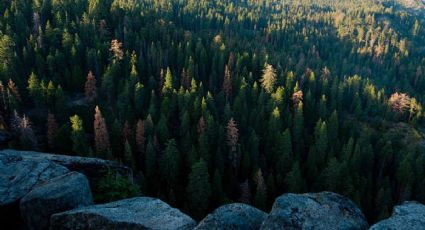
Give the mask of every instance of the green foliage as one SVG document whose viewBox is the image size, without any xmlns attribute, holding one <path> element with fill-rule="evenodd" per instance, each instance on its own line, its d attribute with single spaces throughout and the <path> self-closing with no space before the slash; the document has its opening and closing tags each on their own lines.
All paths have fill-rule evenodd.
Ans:
<svg viewBox="0 0 425 230">
<path fill-rule="evenodd" d="M 140 191 L 139 187 L 132 182 L 129 178 L 121 176 L 118 173 L 109 172 L 95 184 L 94 192 L 94 201 L 97 203 L 104 203 L 118 200 L 128 198 L 135 197 L 140 195 Z"/>
<path fill-rule="evenodd" d="M 161 161 L 161 166 L 162 176 L 165 180 L 168 188 L 175 188 L 176 185 L 178 181 L 180 172 L 181 172 L 181 163 L 180 154 L 178 150 L 176 144 L 176 140 L 172 139 L 167 142 L 165 150 L 163 157 Z"/>
<path fill-rule="evenodd" d="M 83 126 L 83 122 L 79 116 L 77 115 L 73 115 L 75 116 L 70 117 L 71 127 L 71 138 L 73 143 L 72 148 L 72 149 L 75 154 L 82 155 L 87 154 L 88 150 L 86 136 Z"/>
<path fill-rule="evenodd" d="M 189 181 L 188 185 L 186 189 L 188 199 L 188 203 L 190 210 L 194 213 L 196 218 L 199 219 L 203 217 L 206 213 L 209 204 L 209 200 L 211 195 L 211 186 L 209 182 L 209 177 L 207 167 L 205 161 L 201 159 L 201 160 L 194 164 L 191 168 L 191 172 L 188 177 Z"/>
<path fill-rule="evenodd" d="M 283 1 L 277 0 L 258 1 L 226 0 L 209 1 L 103 0 L 37 0 L 33 1 L 3 1 L 0 8 L 0 125 L 13 131 L 21 141 L 16 147 L 46 151 L 44 133 L 47 112 L 55 115 L 59 127 L 49 151 L 87 156 L 92 155 L 119 161 L 133 168 L 144 191 L 151 196 L 157 196 L 198 217 L 221 204 L 241 198 L 267 211 L 275 197 L 286 192 L 306 192 L 330 190 L 344 194 L 356 202 L 372 222 L 389 214 L 393 205 L 408 199 L 425 202 L 425 163 L 423 158 L 425 82 L 424 52 L 425 30 L 421 17 L 390 1 L 346 0 L 340 1 L 318 0 Z M 30 128 L 14 117 L 14 109 L 20 114 L 27 114 L 32 122 Z M 97 78 L 85 85 L 85 75 L 90 72 Z M 262 173 L 261 187 L 254 177 L 260 168 Z M 97 103 L 102 110 L 94 120 L 93 111 Z M 109 183 L 125 184 L 109 178 Z"/>
</svg>

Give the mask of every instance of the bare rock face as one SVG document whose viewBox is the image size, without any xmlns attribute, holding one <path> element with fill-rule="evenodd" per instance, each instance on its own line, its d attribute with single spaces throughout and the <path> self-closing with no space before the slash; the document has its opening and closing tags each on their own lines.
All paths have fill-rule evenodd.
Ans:
<svg viewBox="0 0 425 230">
<path fill-rule="evenodd" d="M 42 159 L 35 161 L 26 158 L 21 154 L 0 154 L 0 223 L 5 223 L 13 228 L 18 226 L 21 223 L 19 211 L 19 201 L 36 186 L 51 179 L 65 174 L 69 172 L 68 169 L 60 165 L 54 163 L 48 160 Z"/>
<path fill-rule="evenodd" d="M 391 217 L 387 219 L 381 221 L 377 223 L 370 228 L 372 230 L 420 230 L 425 229 L 425 205 L 415 202 L 410 201 L 394 207 L 393 213 Z"/>
<path fill-rule="evenodd" d="M 73 172 L 57 177 L 48 181 L 47 182 L 36 187 L 23 198 L 20 203 L 20 208 L 21 214 L 29 229 L 40 230 L 49 228 L 49 221 L 52 214 L 58 213 L 80 207 L 91 205 L 93 204 L 91 192 L 87 178 L 84 175 L 77 172 Z"/>
<path fill-rule="evenodd" d="M 132 171 L 131 169 L 116 162 L 95 158 L 62 155 L 42 153 L 40 152 L 24 151 L 20 151 L 7 149 L 0 151 L 0 156 L 8 156 L 12 157 L 19 156 L 28 161 L 38 162 L 39 161 L 45 161 L 47 160 L 57 164 L 65 167 L 71 171 L 75 171 L 79 172 L 83 174 L 89 179 L 90 183 L 93 183 L 107 174 L 110 170 L 125 176 L 132 178 Z"/>
<path fill-rule="evenodd" d="M 51 224 L 50 230 L 93 229 L 113 229 L 117 230 L 132 229 L 182 229 L 180 230 L 192 229 L 197 225 L 193 219 L 158 199 L 146 197 L 130 198 L 106 204 L 89 206 L 53 215 L 50 220 Z"/>
<path fill-rule="evenodd" d="M 336 229 L 349 229 L 353 230 L 360 229 L 368 229 L 368 224 L 364 216 L 357 206 L 352 201 L 347 198 L 337 194 L 329 192 L 323 192 L 321 193 L 293 194 L 285 194 L 277 198 L 274 204 L 271 212 L 262 224 L 261 229 L 313 229 L 317 230 Z"/>
<path fill-rule="evenodd" d="M 200 230 L 215 229 L 239 229 L 250 230 L 259 229 L 263 221 L 267 215 L 266 213 L 258 209 L 248 205 L 237 203 L 232 204 L 224 205 L 218 208 L 212 213 L 203 219 L 199 224 L 196 229 Z"/>
</svg>

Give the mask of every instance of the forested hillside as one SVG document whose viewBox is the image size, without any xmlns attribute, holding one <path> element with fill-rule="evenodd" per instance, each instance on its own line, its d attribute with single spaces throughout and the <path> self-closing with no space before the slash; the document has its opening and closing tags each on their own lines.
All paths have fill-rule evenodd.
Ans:
<svg viewBox="0 0 425 230">
<path fill-rule="evenodd" d="M 371 222 L 388 217 L 394 205 L 406 200 L 414 199 L 425 202 L 425 144 L 423 104 L 425 100 L 425 19 L 420 9 L 388 0 L 316 0 L 285 1 L 273 0 L 0 0 L 0 91 L 1 129 L 14 134 L 13 148 L 44 151 L 117 160 L 134 168 L 141 193 L 162 199 L 199 219 L 212 209 L 224 203 L 238 201 L 252 204 L 267 211 L 277 195 L 287 192 L 314 192 L 326 190 L 346 195 L 356 202 Z M 129 188 L 124 195 L 134 194 L 134 189 Z M 119 181 L 120 186 L 125 187 L 125 181 Z"/>
</svg>

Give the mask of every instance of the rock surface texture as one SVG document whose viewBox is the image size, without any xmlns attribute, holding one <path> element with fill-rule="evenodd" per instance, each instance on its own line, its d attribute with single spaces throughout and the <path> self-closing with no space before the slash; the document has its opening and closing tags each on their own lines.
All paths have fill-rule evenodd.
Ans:
<svg viewBox="0 0 425 230">
<path fill-rule="evenodd" d="M 132 177 L 132 170 L 129 168 L 115 162 L 96 158 L 89 158 L 85 157 L 71 156 L 52 154 L 28 151 L 19 151 L 7 149 L 0 151 L 0 156 L 19 156 L 28 161 L 36 162 L 41 161 L 49 161 L 65 167 L 71 171 L 75 171 L 79 172 L 83 174 L 88 178 L 90 182 L 96 182 L 100 178 L 105 175 L 110 170 L 117 172 L 124 176 Z"/>
<path fill-rule="evenodd" d="M 263 223 L 260 229 L 314 229 L 318 230 L 333 229 L 368 229 L 368 224 L 364 216 L 357 206 L 349 199 L 337 194 L 329 192 L 321 192 L 323 193 L 295 194 L 285 194 L 277 198 L 274 204 L 271 212 Z"/>
<path fill-rule="evenodd" d="M 158 199 L 146 197 L 140 197 L 138 198 L 132 198 L 101 205 L 95 205 L 77 209 L 66 212 L 56 214 L 51 217 L 51 230 L 78 229 L 139 229 L 192 229 L 197 225 L 193 219 Z"/>
<path fill-rule="evenodd" d="M 244 204 L 234 203 L 236 204 L 232 204 L 224 205 L 218 208 L 213 212 L 203 219 L 199 224 L 196 229 L 204 229 L 202 230 L 211 229 L 243 229 L 248 230 L 255 229 L 259 229 L 264 219 L 266 218 L 267 214 L 264 212 L 251 206 Z"/>
<path fill-rule="evenodd" d="M 61 176 L 57 177 L 46 182 L 36 187 L 23 198 L 20 203 L 20 207 L 21 215 L 29 229 L 48 229 L 50 224 L 49 223 L 50 218 L 53 214 L 93 204 L 91 192 L 87 178 L 84 175 L 77 172 L 72 172 Z"/>
<path fill-rule="evenodd" d="M 65 174 L 70 171 L 66 168 L 44 159 L 36 161 L 25 158 L 25 156 L 13 155 L 6 155 L 0 154 L 0 206 L 12 203 L 17 201 L 23 197 L 37 185 L 48 180 Z"/>
<path fill-rule="evenodd" d="M 40 159 L 36 161 L 27 158 L 18 154 L 0 154 L 0 223 L 4 223 L 14 228 L 18 227 L 14 224 L 20 224 L 19 200 L 23 197 L 36 186 L 51 179 L 65 174 L 69 172 L 69 169 L 45 159 Z"/>
<path fill-rule="evenodd" d="M 370 230 L 420 230 L 425 229 L 425 205 L 415 202 L 405 202 L 399 206 L 395 206 L 391 217 L 387 219 L 381 221 L 372 226 Z"/>
</svg>

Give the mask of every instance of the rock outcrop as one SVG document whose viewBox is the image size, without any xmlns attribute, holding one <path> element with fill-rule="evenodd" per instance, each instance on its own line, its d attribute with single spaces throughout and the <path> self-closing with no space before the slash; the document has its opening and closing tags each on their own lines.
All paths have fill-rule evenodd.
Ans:
<svg viewBox="0 0 425 230">
<path fill-rule="evenodd" d="M 51 217 L 51 230 L 80 229 L 164 229 L 192 229 L 197 225 L 193 219 L 158 199 L 146 197 L 140 197 L 138 198 L 127 199 L 106 204 L 90 206 L 56 214 Z"/>
<path fill-rule="evenodd" d="M 232 204 L 224 205 L 218 208 L 202 220 L 199 224 L 196 229 L 200 230 L 215 229 L 239 229 L 250 230 L 259 229 L 264 219 L 266 218 L 267 214 L 260 210 L 245 204 L 236 203 Z"/>
<path fill-rule="evenodd" d="M 19 201 L 36 186 L 51 179 L 65 174 L 69 172 L 69 169 L 45 159 L 40 159 L 36 161 L 24 157 L 19 154 L 0 154 L 0 222 L 8 225 L 14 227 L 21 222 L 20 220 Z"/>
<path fill-rule="evenodd" d="M 381 221 L 372 226 L 370 230 L 420 230 L 425 229 L 425 205 L 415 202 L 405 202 L 399 206 L 395 206 L 391 217 L 387 219 Z"/>
<path fill-rule="evenodd" d="M 264 229 L 343 229 L 360 230 L 369 228 L 364 216 L 356 205 L 346 197 L 330 192 L 299 194 L 285 194 L 277 198 L 270 213 L 266 213 L 248 205 L 238 203 L 225 205 L 218 208 L 208 215 L 198 224 L 191 218 L 177 209 L 171 207 L 159 199 L 144 197 L 132 198 L 99 205 L 93 205 L 90 183 L 94 183 L 110 171 L 126 176 L 132 177 L 131 170 L 114 162 L 91 158 L 76 157 L 23 151 L 5 150 L 0 152 L 0 228 L 5 226 L 9 229 L 41 229 L 62 230 L 85 229 Z M 425 229 L 425 205 L 415 202 L 406 202 L 401 205 L 395 207 L 391 217 L 372 226 L 371 230 L 396 229 Z"/>
<path fill-rule="evenodd" d="M 357 206 L 352 201 L 347 198 L 337 194 L 329 192 L 324 192 L 320 193 L 296 194 L 285 194 L 277 198 L 270 213 L 262 225 L 260 229 L 314 229 L 318 230 L 333 229 L 368 229 L 368 224 L 364 216 Z"/>
<path fill-rule="evenodd" d="M 49 222 L 51 215 L 76 208 L 91 205 L 93 204 L 91 192 L 87 178 L 84 175 L 77 172 L 72 172 L 52 179 L 41 185 L 37 186 L 23 198 L 20 203 L 20 208 L 21 214 L 29 229 L 41 230 L 48 229 L 50 225 Z"/>
<path fill-rule="evenodd" d="M 108 173 L 108 171 L 112 171 L 120 174 L 127 177 L 132 178 L 132 171 L 131 169 L 116 162 L 94 158 L 61 155 L 36 152 L 28 151 L 20 151 L 7 149 L 0 151 L 0 156 L 7 157 L 14 157 L 18 156 L 28 161 L 36 162 L 41 161 L 49 161 L 65 167 L 71 171 L 75 171 L 79 172 L 83 174 L 88 178 L 91 183 L 93 183 L 97 181 Z"/>
</svg>

